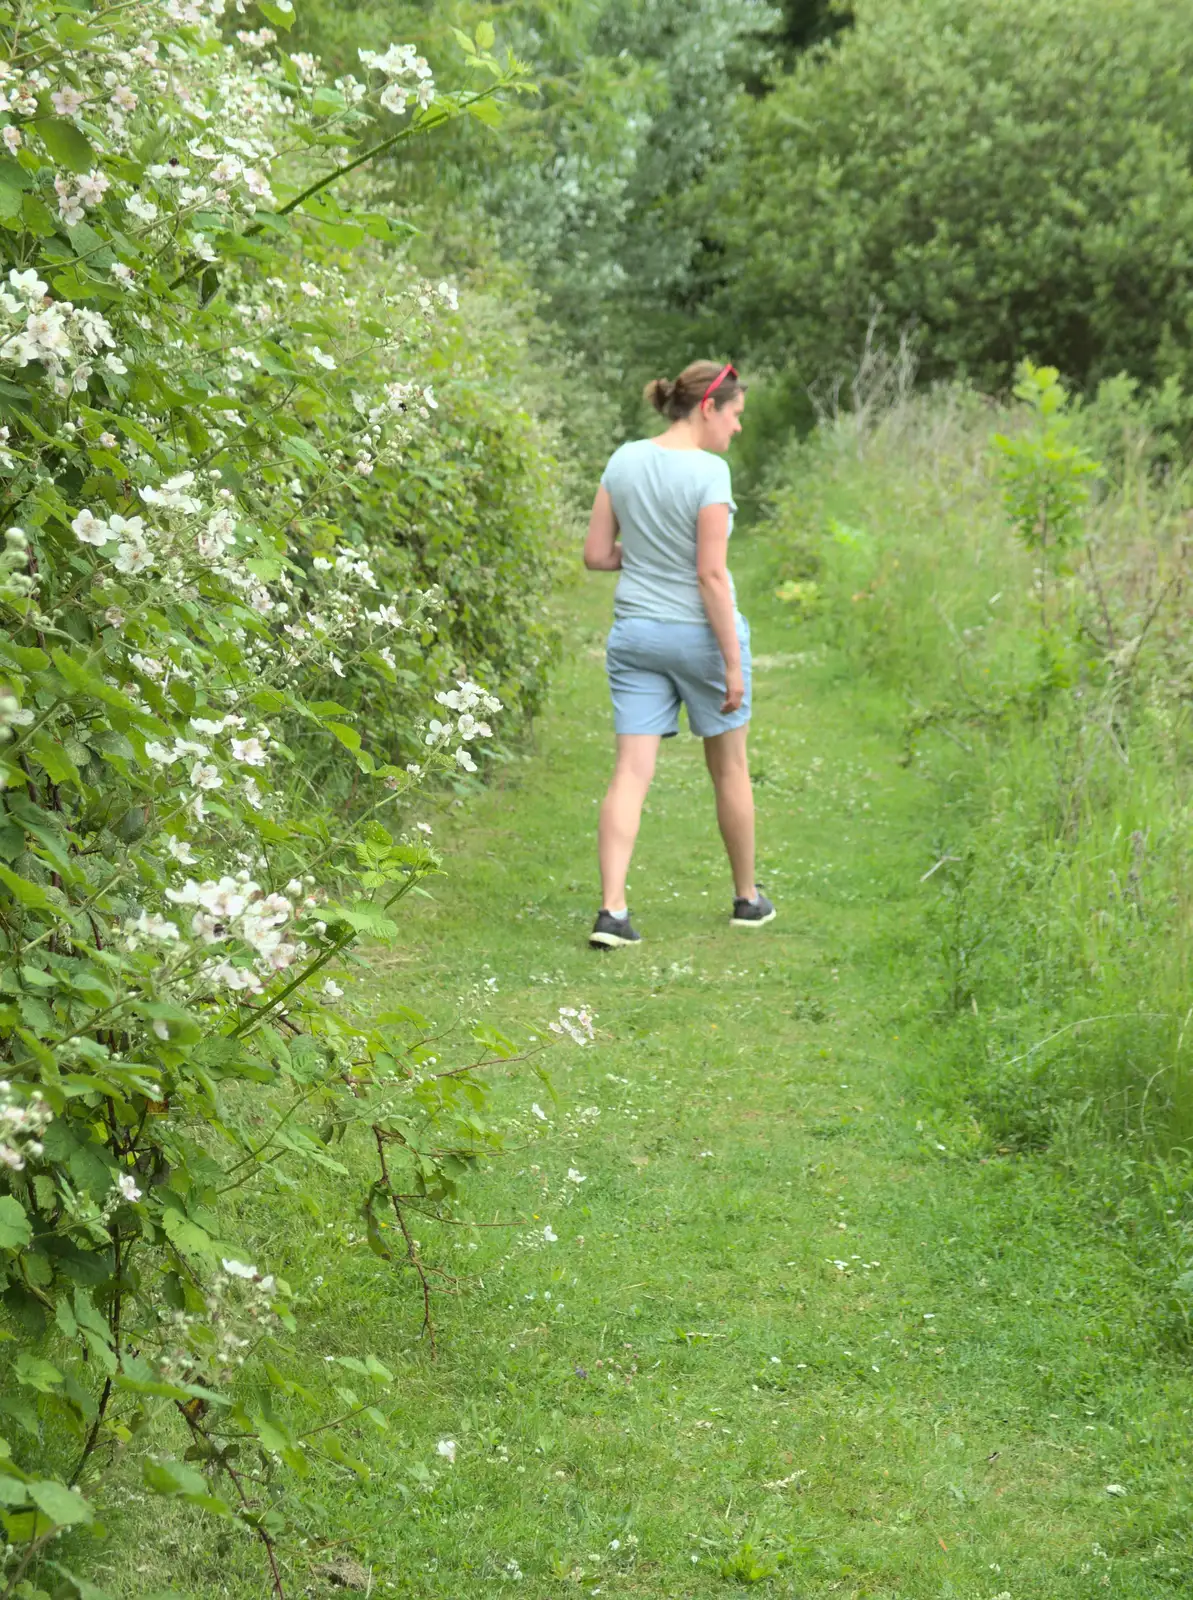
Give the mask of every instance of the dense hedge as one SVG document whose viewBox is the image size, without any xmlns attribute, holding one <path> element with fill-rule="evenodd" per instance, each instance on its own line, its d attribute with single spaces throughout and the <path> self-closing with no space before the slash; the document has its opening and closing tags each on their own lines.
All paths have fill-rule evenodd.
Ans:
<svg viewBox="0 0 1193 1600">
<path fill-rule="evenodd" d="M 477 1155 L 502 1143 L 474 1067 L 509 1058 L 510 1043 L 478 1027 L 461 1047 L 431 1046 L 428 1023 L 401 1008 L 373 1017 L 343 1010 L 342 959 L 358 936 L 392 936 L 395 906 L 439 861 L 406 805 L 429 774 L 459 785 L 481 770 L 494 723 L 535 709 L 553 646 L 542 600 L 561 509 L 548 441 L 523 402 L 514 335 L 483 305 L 459 307 L 452 283 L 419 277 L 405 257 L 406 227 L 362 176 L 365 165 L 525 82 L 484 24 L 458 40 L 468 87 L 446 91 L 411 46 L 362 53 L 363 77 L 332 76 L 278 40 L 293 14 L 288 0 L 225 18 L 223 0 L 124 0 L 82 8 L 27 0 L 0 8 L 0 527 L 0 1271 L 4 1360 L 0 1361 L 0 1586 L 7 1597 L 103 1596 L 58 1561 L 64 1532 L 99 1523 L 116 1468 L 139 1471 L 145 1490 L 232 1520 L 261 1543 L 274 1596 L 284 1594 L 274 1547 L 287 1528 L 285 1480 L 321 1455 L 351 1469 L 336 1424 L 387 1425 L 370 1398 L 392 1378 L 366 1351 L 340 1358 L 325 1394 L 287 1376 L 279 1335 L 295 1326 L 290 1288 L 240 1246 L 224 1197 L 248 1183 L 302 1190 L 345 1168 L 332 1147 L 354 1138 L 372 1151 L 376 1175 L 359 1202 L 370 1248 L 430 1283 L 405 1215 L 439 1216 Z M 555 1026 L 583 1042 L 588 1020 L 572 1009 Z"/>
</svg>

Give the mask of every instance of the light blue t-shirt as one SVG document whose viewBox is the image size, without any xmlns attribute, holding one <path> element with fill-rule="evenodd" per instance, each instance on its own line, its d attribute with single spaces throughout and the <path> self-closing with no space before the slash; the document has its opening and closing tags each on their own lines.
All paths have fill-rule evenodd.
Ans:
<svg viewBox="0 0 1193 1600">
<path fill-rule="evenodd" d="M 728 505 L 730 533 L 735 509 L 729 467 L 722 457 L 703 450 L 665 449 L 648 439 L 625 443 L 612 456 L 600 481 L 610 495 L 620 531 L 622 567 L 615 597 L 615 617 L 644 617 L 667 622 L 707 622 L 697 578 L 697 517 L 703 507 L 721 504 Z"/>
</svg>

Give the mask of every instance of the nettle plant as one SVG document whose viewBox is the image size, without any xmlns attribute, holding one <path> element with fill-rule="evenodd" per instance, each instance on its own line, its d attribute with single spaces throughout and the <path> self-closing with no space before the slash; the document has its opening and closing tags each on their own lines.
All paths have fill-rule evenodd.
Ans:
<svg viewBox="0 0 1193 1600">
<path fill-rule="evenodd" d="M 252 1178 L 300 1187 L 341 1166 L 331 1143 L 354 1128 L 375 1148 L 376 1176 L 363 1199 L 371 1248 L 418 1274 L 429 1316 L 430 1280 L 407 1216 L 445 1214 L 469 1165 L 502 1142 L 478 1069 L 517 1057 L 510 1040 L 478 1028 L 454 1065 L 417 1014 L 396 1009 L 366 1024 L 344 1013 L 331 967 L 359 938 L 393 934 L 395 905 L 440 864 L 421 832 L 403 827 L 403 797 L 439 769 L 471 771 L 500 701 L 467 677 L 444 688 L 395 761 L 326 689 L 394 686 L 409 658 L 433 656 L 438 593 L 384 589 L 375 552 L 351 543 L 336 518 L 380 465 L 398 466 L 437 404 L 419 364 L 435 317 L 451 313 L 455 292 L 406 275 L 386 215 L 345 209 L 343 181 L 375 154 L 526 85 L 519 63 L 494 57 L 489 29 L 462 43 L 479 87 L 444 93 L 411 47 L 363 55 L 364 78 L 327 81 L 315 60 L 277 47 L 291 7 L 262 3 L 263 27 L 245 28 L 223 0 L 124 0 L 111 4 L 0 3 L 0 368 L 2 525 L 0 675 L 0 1243 L 9 1370 L 0 1383 L 0 1497 L 5 1535 L 0 1596 L 100 1592 L 57 1561 L 59 1534 L 94 1521 L 111 1473 L 137 1461 L 147 1489 L 240 1521 L 262 1541 L 276 1595 L 283 1591 L 275 1544 L 285 1527 L 284 1470 L 304 1474 L 317 1455 L 349 1460 L 312 1396 L 277 1364 L 293 1318 L 288 1287 L 221 1235 L 220 1195 Z M 320 745 L 337 750 L 356 787 L 352 815 L 304 782 L 298 756 Z M 362 1390 L 340 1391 L 342 1418 L 385 1426 L 370 1390 L 391 1380 L 378 1360 L 346 1359 Z M 570 1014 L 557 1025 L 583 1043 L 591 1024 Z"/>
</svg>

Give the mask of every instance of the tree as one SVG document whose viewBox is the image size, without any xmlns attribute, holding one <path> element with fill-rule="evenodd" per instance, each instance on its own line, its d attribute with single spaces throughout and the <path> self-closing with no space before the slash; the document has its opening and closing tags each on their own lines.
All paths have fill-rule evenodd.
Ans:
<svg viewBox="0 0 1193 1600">
<path fill-rule="evenodd" d="M 1187 7 L 1147 0 L 859 0 L 855 28 L 804 56 L 771 96 L 743 106 L 737 138 L 701 190 L 712 245 L 703 276 L 723 328 L 735 330 L 755 354 L 807 381 L 840 367 L 860 339 L 877 302 L 891 331 L 916 325 L 924 376 L 967 375 L 989 388 L 1004 386 L 1022 354 L 1055 365 L 1083 388 L 1124 369 L 1145 382 L 1193 377 L 1193 186 L 1188 135 L 1193 109 L 1193 38 Z"/>
</svg>

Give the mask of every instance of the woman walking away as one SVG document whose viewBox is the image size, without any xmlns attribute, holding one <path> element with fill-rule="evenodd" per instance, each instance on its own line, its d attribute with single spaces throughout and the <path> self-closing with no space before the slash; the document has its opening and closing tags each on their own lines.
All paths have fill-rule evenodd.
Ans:
<svg viewBox="0 0 1193 1600">
<path fill-rule="evenodd" d="M 595 949 L 638 943 L 626 904 L 626 881 L 644 801 L 653 777 L 660 740 L 678 733 L 680 703 L 686 707 L 691 731 L 704 740 L 705 759 L 715 789 L 717 818 L 736 886 L 731 925 L 754 930 L 775 918 L 775 908 L 755 884 L 754 806 L 746 750 L 751 693 L 749 627 L 737 610 L 734 585 L 725 563 L 734 509 L 729 468 L 722 458 L 740 427 L 746 392 L 734 367 L 701 360 L 690 365 L 673 381 L 658 378 L 646 386 L 645 396 L 672 424 L 660 436 L 624 444 L 612 455 L 597 491 L 583 553 L 589 570 L 620 572 L 606 657 L 617 739 L 616 768 L 601 809 L 598 839 L 603 902 L 589 941 Z"/>
</svg>

